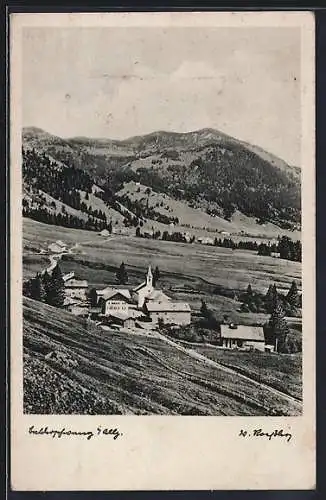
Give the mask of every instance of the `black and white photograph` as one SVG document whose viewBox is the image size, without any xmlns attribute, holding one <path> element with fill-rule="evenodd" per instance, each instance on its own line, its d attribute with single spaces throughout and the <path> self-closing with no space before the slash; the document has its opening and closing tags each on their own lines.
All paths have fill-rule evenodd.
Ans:
<svg viewBox="0 0 326 500">
<path fill-rule="evenodd" d="M 11 465 L 13 490 L 24 491 L 270 490 L 313 489 L 315 484 L 315 257 L 314 18 L 308 13 L 124 13 L 16 14 L 11 19 L 10 54 L 11 352 Z"/>
<path fill-rule="evenodd" d="M 301 49 L 299 28 L 245 27 L 236 28 L 134 27 L 25 28 L 22 35 L 22 141 L 21 160 L 23 236 L 23 407 L 26 414 L 247 416 L 296 416 L 302 413 L 302 337 L 310 333 L 302 330 L 301 157 Z"/>
</svg>

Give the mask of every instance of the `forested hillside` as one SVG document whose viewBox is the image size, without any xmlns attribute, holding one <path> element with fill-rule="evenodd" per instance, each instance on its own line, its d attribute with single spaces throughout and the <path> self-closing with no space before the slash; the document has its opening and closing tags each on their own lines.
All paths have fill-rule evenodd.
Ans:
<svg viewBox="0 0 326 500">
<path fill-rule="evenodd" d="M 25 184 L 34 189 L 43 191 L 75 209 L 86 212 L 77 191 L 91 192 L 94 182 L 102 188 L 105 201 L 110 204 L 116 200 L 116 195 L 130 180 L 144 185 L 159 193 L 165 193 L 188 206 L 198 209 L 209 215 L 229 221 L 238 213 L 251 218 L 258 224 L 272 223 L 283 229 L 300 230 L 301 211 L 300 186 L 300 169 L 289 166 L 283 161 L 255 146 L 251 146 L 213 130 L 209 129 L 183 134 L 159 132 L 122 141 L 102 140 L 80 138 L 63 140 L 38 129 L 32 128 L 23 130 L 23 155 Z M 106 221 L 101 214 L 90 214 L 93 218 Z M 136 215 L 145 217 L 145 212 Z M 146 216 L 152 218 L 147 209 Z M 123 203 L 129 203 L 125 196 Z"/>
</svg>

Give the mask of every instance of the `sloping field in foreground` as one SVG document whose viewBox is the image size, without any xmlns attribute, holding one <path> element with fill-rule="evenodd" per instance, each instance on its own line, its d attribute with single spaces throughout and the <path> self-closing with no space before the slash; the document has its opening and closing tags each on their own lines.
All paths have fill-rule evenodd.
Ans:
<svg viewBox="0 0 326 500">
<path fill-rule="evenodd" d="M 254 383 L 193 358 L 160 339 L 149 337 L 103 331 L 67 313 L 24 297 L 24 409 L 26 413 L 43 414 L 131 414 L 192 415 L 300 415 L 300 404 L 274 392 L 265 386 L 260 388 Z"/>
</svg>

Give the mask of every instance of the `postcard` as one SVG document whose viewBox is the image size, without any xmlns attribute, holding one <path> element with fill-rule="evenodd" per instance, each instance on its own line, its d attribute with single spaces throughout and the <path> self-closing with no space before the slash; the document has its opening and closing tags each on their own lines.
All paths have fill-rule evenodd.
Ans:
<svg viewBox="0 0 326 500">
<path fill-rule="evenodd" d="M 17 491 L 210 490 L 315 489 L 315 241 L 314 16 L 309 12 L 126 13 L 12 14 L 10 20 L 11 325 L 11 486 Z"/>
</svg>

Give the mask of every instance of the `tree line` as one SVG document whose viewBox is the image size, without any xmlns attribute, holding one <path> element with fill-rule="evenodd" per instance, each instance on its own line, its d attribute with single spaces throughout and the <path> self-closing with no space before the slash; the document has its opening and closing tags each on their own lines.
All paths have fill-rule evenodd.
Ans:
<svg viewBox="0 0 326 500">
<path fill-rule="evenodd" d="M 55 307 L 62 308 L 64 304 L 65 292 L 64 282 L 62 272 L 58 263 L 50 275 L 46 270 L 42 273 L 38 273 L 31 279 L 24 281 L 23 286 L 23 295 L 38 301 L 46 303 Z"/>
<path fill-rule="evenodd" d="M 299 311 L 302 307 L 302 296 L 299 292 L 296 282 L 293 280 L 290 288 L 286 294 L 279 293 L 275 284 L 270 285 L 265 295 L 253 290 L 250 284 L 248 286 L 246 292 L 240 293 L 237 298 L 241 303 L 241 312 L 264 313 L 271 313 L 274 308 L 276 301 L 280 302 L 287 316 L 296 316 L 301 315 Z"/>
<path fill-rule="evenodd" d="M 266 343 L 274 346 L 277 352 L 282 353 L 292 353 L 302 351 L 302 341 L 298 336 L 292 335 L 289 326 L 285 317 L 289 312 L 285 310 L 284 303 L 290 304 L 292 312 L 300 306 L 302 296 L 298 293 L 297 284 L 293 281 L 288 293 L 285 297 L 278 293 L 275 284 L 270 286 L 265 296 L 265 310 L 259 312 L 268 312 L 270 315 L 268 322 L 263 325 L 265 340 Z M 207 306 L 203 299 L 200 312 L 205 321 L 202 325 L 209 329 L 215 329 L 219 330 L 220 324 L 217 320 L 213 312 Z M 245 293 L 246 299 L 245 305 L 253 304 L 255 300 L 255 296 L 249 284 Z M 229 317 L 224 317 L 223 322 L 227 322 Z M 257 312 L 256 307 L 252 312 Z"/>
<path fill-rule="evenodd" d="M 91 215 L 85 220 L 73 215 L 65 213 L 55 213 L 46 208 L 31 208 L 28 206 L 23 206 L 22 213 L 23 217 L 28 217 L 34 220 L 52 225 L 57 225 L 65 227 L 93 231 L 100 231 L 106 228 L 111 234 L 112 230 L 112 222 L 107 223 L 98 219 L 94 219 Z"/>
</svg>

